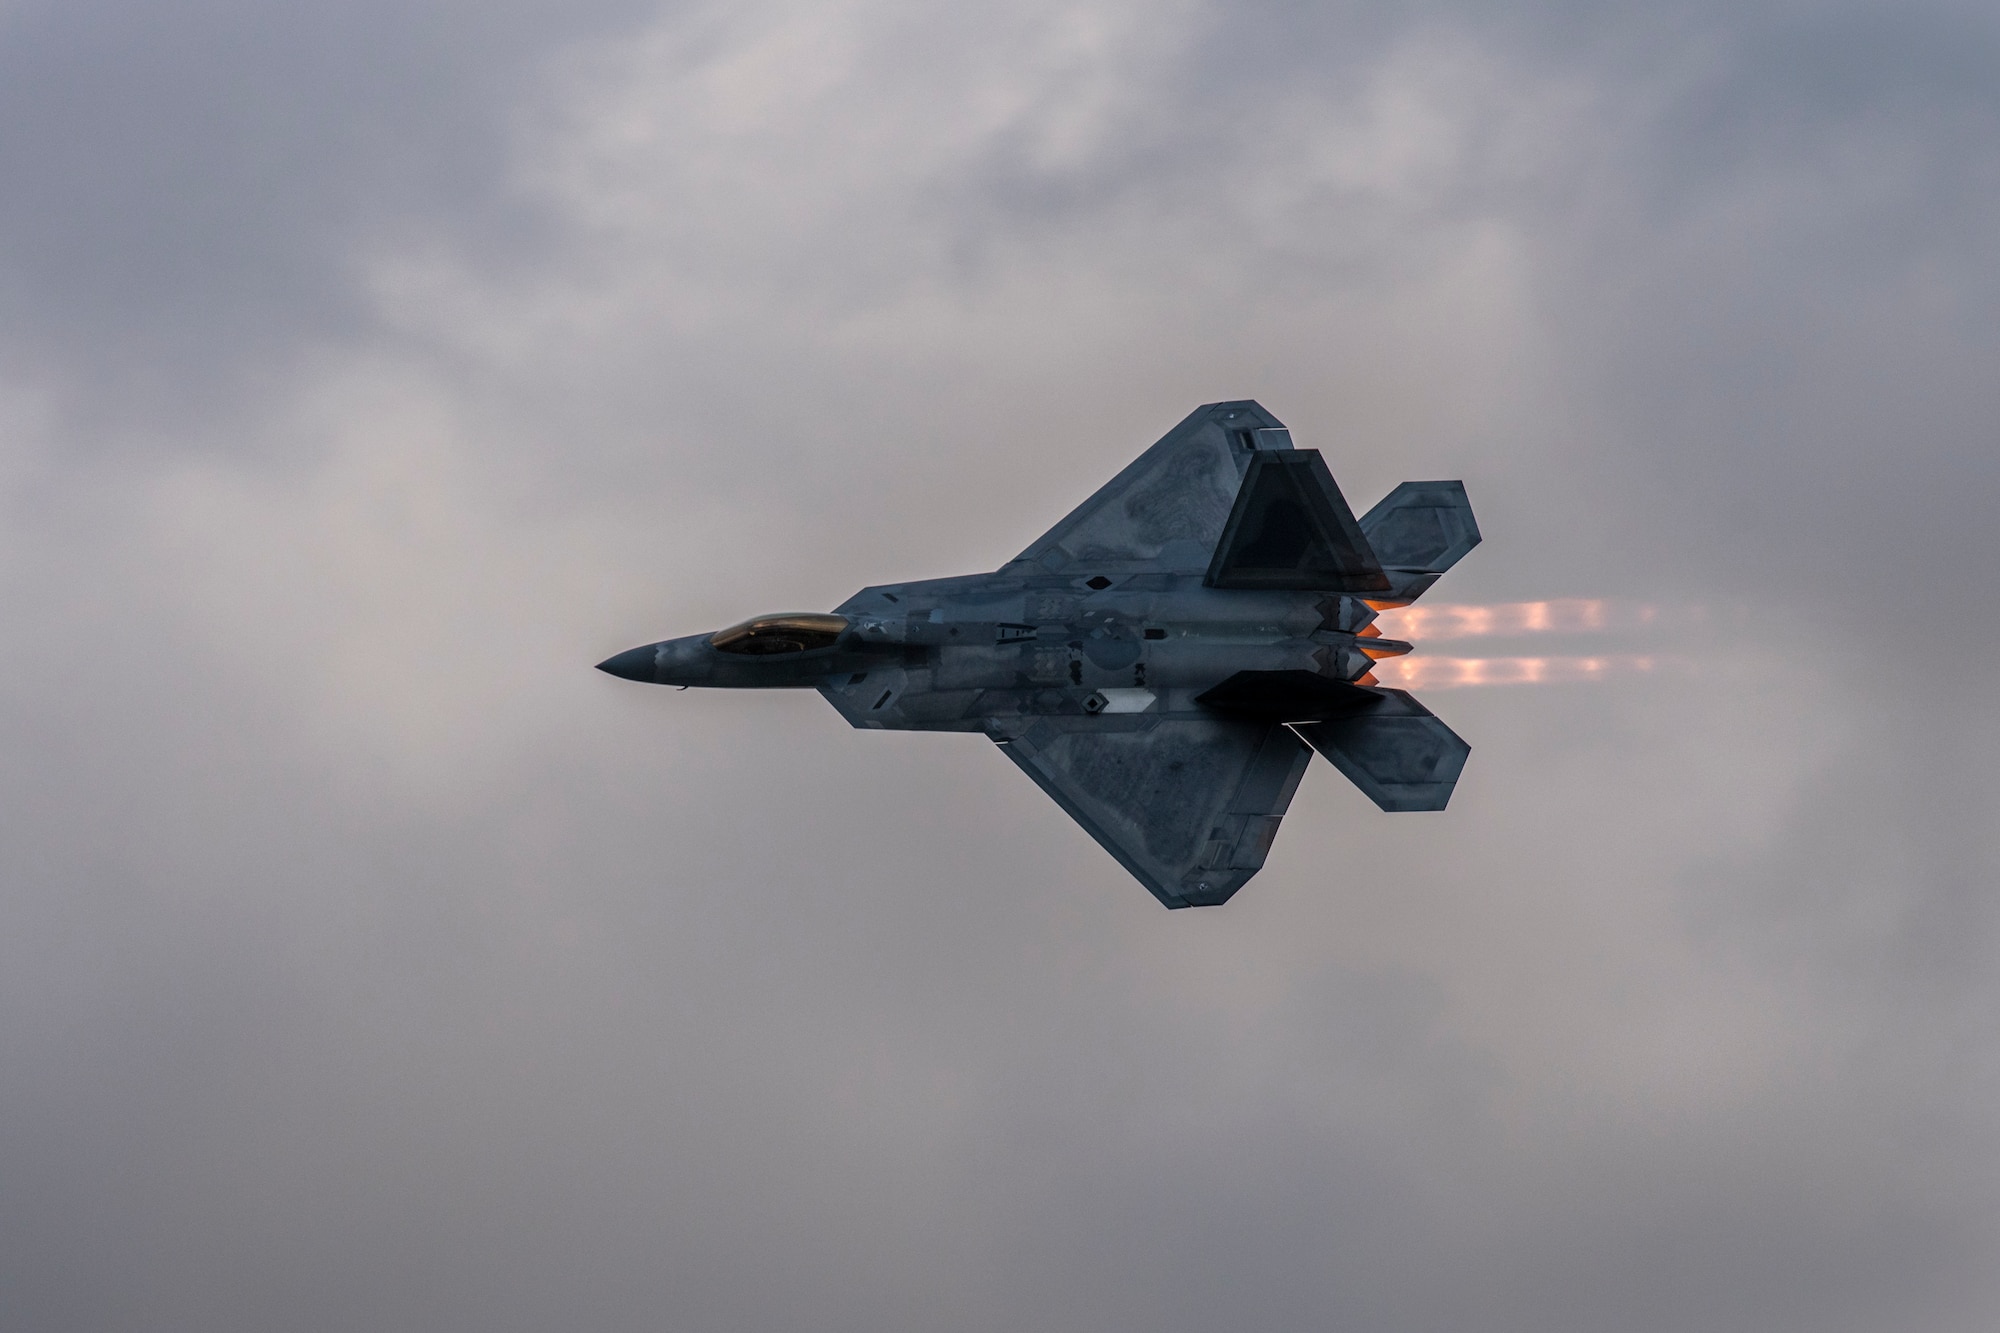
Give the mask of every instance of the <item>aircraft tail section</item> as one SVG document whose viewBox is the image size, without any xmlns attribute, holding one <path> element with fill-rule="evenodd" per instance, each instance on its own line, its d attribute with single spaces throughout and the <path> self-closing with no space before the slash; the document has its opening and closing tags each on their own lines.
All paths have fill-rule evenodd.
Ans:
<svg viewBox="0 0 2000 1333">
<path fill-rule="evenodd" d="M 1462 481 L 1403 482 L 1359 520 L 1359 527 L 1385 572 L 1391 591 L 1376 600 L 1399 605 L 1413 601 L 1482 540 Z"/>
<path fill-rule="evenodd" d="M 1406 691 L 1379 688 L 1380 703 L 1362 713 L 1294 726 L 1294 730 L 1386 812 L 1444 810 L 1471 749 L 1468 744 Z"/>
<path fill-rule="evenodd" d="M 1216 588 L 1328 590 L 1364 595 L 1389 595 L 1393 588 L 1318 451 L 1294 449 L 1253 453 L 1212 558 L 1204 583 Z"/>
</svg>

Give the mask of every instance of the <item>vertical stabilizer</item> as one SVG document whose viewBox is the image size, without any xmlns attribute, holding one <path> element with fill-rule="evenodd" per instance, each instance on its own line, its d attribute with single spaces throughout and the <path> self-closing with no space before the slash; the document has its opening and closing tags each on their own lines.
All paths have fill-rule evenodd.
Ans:
<svg viewBox="0 0 2000 1333">
<path fill-rule="evenodd" d="M 1295 449 L 1254 453 L 1213 554 L 1205 580 L 1208 586 L 1229 589 L 1298 589 L 1386 595 L 1394 590 L 1318 451 Z"/>
</svg>

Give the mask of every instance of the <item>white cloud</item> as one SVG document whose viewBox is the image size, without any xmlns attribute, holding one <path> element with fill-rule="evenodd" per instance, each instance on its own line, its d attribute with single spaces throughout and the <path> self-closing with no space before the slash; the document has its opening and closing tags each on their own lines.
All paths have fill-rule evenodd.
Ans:
<svg viewBox="0 0 2000 1333">
<path fill-rule="evenodd" d="M 1785 498 L 1740 444 L 1685 443 L 1632 382 L 1701 392 L 1707 368 L 1756 360 L 1768 325 L 1692 318 L 1715 270 L 1756 306 L 1775 270 L 1717 220 L 1780 224 L 1840 196 L 1689 179 L 1658 259 L 1644 211 L 1662 107 L 1721 67 L 1701 40 L 1635 92 L 1612 60 L 1446 18 L 1420 24 L 1111 3 L 957 11 L 891 4 L 693 6 L 559 49 L 514 105 L 501 172 L 540 240 L 502 247 L 449 207 L 397 216 L 353 243 L 355 325 L 299 333 L 227 407 L 114 428 L 28 375 L 0 408 L 9 606 L 12 911 L 6 1120 L 94 1255 L 175 1254 L 111 1304 L 255 1326 L 345 1283 L 372 1289 L 352 1323 L 495 1327 L 678 1320 L 689 1326 L 1295 1326 L 1595 1328 L 1940 1326 L 1985 1298 L 1981 1189 L 1991 1178 L 1990 920 L 1977 906 L 1994 847 L 1973 832 L 1995 776 L 1976 748 L 1993 726 L 1941 652 L 1931 707 L 1880 665 L 1889 646 L 1770 588 L 1759 519 Z M 1477 600 L 1660 595 L 1755 606 L 1756 617 L 1670 629 L 1698 673 L 1437 698 L 1475 756 L 1446 817 L 1391 819 L 1317 768 L 1261 877 L 1223 912 L 1167 915 L 978 739 L 855 735 L 815 699 L 645 691 L 588 670 L 610 651 L 779 606 L 828 606 L 864 582 L 965 572 L 1004 560 L 1198 401 L 1252 394 L 1282 414 L 1362 504 L 1406 475 L 1466 475 L 1488 539 L 1444 589 Z M 1910 578 L 1899 552 L 1785 520 L 1836 596 L 1863 561 Z M 1805 378 L 1767 385 L 1765 422 L 1846 411 Z M 269 1289 L 210 1300 L 251 1244 Z M 1958 266 L 1941 250 L 1909 300 L 1933 312 Z"/>
</svg>

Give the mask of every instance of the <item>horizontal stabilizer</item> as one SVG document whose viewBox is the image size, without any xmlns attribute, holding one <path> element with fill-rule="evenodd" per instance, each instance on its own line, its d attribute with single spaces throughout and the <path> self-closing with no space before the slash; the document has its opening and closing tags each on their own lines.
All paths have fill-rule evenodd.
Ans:
<svg viewBox="0 0 2000 1333">
<path fill-rule="evenodd" d="M 1386 812 L 1444 810 L 1470 751 L 1468 744 L 1404 690 L 1381 689 L 1381 704 L 1365 713 L 1295 727 L 1296 732 Z"/>
<path fill-rule="evenodd" d="M 1359 520 L 1359 527 L 1385 571 L 1392 589 L 1388 600 L 1405 604 L 1418 596 L 1482 540 L 1462 481 L 1403 482 Z"/>
<path fill-rule="evenodd" d="M 1389 592 L 1392 586 L 1317 450 L 1258 451 L 1252 457 L 1207 571 L 1206 585 L 1219 588 L 1323 590 L 1361 594 Z"/>
</svg>

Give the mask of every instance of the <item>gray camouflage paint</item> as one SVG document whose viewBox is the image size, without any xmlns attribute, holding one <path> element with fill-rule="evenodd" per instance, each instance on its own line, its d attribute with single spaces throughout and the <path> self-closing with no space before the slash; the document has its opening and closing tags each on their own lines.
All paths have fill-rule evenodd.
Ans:
<svg viewBox="0 0 2000 1333">
<path fill-rule="evenodd" d="M 1258 872 L 1315 748 L 1386 811 L 1443 810 L 1470 748 L 1405 692 L 1376 687 L 1368 673 L 1373 660 L 1411 647 L 1370 633 L 1378 604 L 1410 602 L 1480 540 L 1459 482 L 1404 483 L 1357 524 L 1318 454 L 1296 449 L 1282 423 L 1254 401 L 1202 406 L 1036 542 L 994 573 L 863 588 L 834 611 L 848 623 L 829 644 L 758 656 L 718 649 L 706 633 L 632 649 L 599 665 L 622 678 L 683 687 L 816 688 L 857 729 L 983 732 L 1168 907 L 1219 905 Z"/>
</svg>

